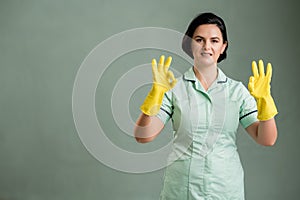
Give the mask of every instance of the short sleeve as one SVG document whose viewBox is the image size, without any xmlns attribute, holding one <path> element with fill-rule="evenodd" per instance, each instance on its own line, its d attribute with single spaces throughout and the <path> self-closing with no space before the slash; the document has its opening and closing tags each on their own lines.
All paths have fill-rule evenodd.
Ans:
<svg viewBox="0 0 300 200">
<path fill-rule="evenodd" d="M 258 121 L 257 116 L 257 107 L 256 102 L 254 98 L 249 92 L 243 84 L 241 84 L 242 103 L 240 109 L 240 115 L 239 113 L 240 118 L 239 118 L 241 125 L 245 128 L 246 128 L 256 121 Z"/>
<path fill-rule="evenodd" d="M 172 93 L 171 91 L 167 91 L 169 92 L 165 93 L 161 107 L 159 113 L 155 116 L 157 117 L 165 124 L 169 121 L 172 116 L 173 112 L 173 106 L 172 97 Z"/>
</svg>

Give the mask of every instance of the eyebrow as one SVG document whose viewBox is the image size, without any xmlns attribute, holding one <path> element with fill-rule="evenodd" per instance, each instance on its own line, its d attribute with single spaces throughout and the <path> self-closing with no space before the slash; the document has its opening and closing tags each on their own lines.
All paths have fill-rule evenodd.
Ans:
<svg viewBox="0 0 300 200">
<path fill-rule="evenodd" d="M 193 38 L 199 38 L 203 39 L 204 37 L 198 35 Z M 216 39 L 220 40 L 220 38 L 216 36 L 214 37 L 209 38 L 212 39 Z"/>
</svg>

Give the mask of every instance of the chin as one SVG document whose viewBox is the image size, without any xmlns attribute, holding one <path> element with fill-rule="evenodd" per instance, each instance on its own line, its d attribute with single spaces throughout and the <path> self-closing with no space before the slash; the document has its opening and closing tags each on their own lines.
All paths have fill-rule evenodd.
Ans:
<svg viewBox="0 0 300 200">
<path fill-rule="evenodd" d="M 196 61 L 195 62 L 195 63 L 201 66 L 209 66 L 217 64 L 216 63 L 214 60 L 210 59 L 200 59 Z"/>
</svg>

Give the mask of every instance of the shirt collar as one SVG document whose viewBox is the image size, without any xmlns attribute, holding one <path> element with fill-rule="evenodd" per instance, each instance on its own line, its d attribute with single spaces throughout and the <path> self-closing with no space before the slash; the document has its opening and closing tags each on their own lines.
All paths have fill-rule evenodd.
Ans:
<svg viewBox="0 0 300 200">
<path fill-rule="evenodd" d="M 193 70 L 193 68 L 192 66 L 189 70 L 184 73 L 183 78 L 186 80 L 195 82 L 197 80 L 195 74 Z M 227 77 L 220 68 L 216 68 L 218 69 L 218 76 L 216 80 L 216 83 L 221 84 L 226 83 L 228 78 Z"/>
</svg>

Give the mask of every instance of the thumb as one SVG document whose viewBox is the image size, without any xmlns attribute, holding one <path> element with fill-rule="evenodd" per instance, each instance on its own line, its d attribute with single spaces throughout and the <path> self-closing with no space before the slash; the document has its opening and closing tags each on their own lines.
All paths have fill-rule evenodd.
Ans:
<svg viewBox="0 0 300 200">
<path fill-rule="evenodd" d="M 173 88 L 177 82 L 177 80 L 176 80 L 172 71 L 168 71 L 167 76 L 167 78 L 170 82 L 170 87 Z"/>
<path fill-rule="evenodd" d="M 251 95 L 253 93 L 254 89 L 254 83 L 255 79 L 254 76 L 250 76 L 248 85 L 248 89 Z"/>
</svg>

